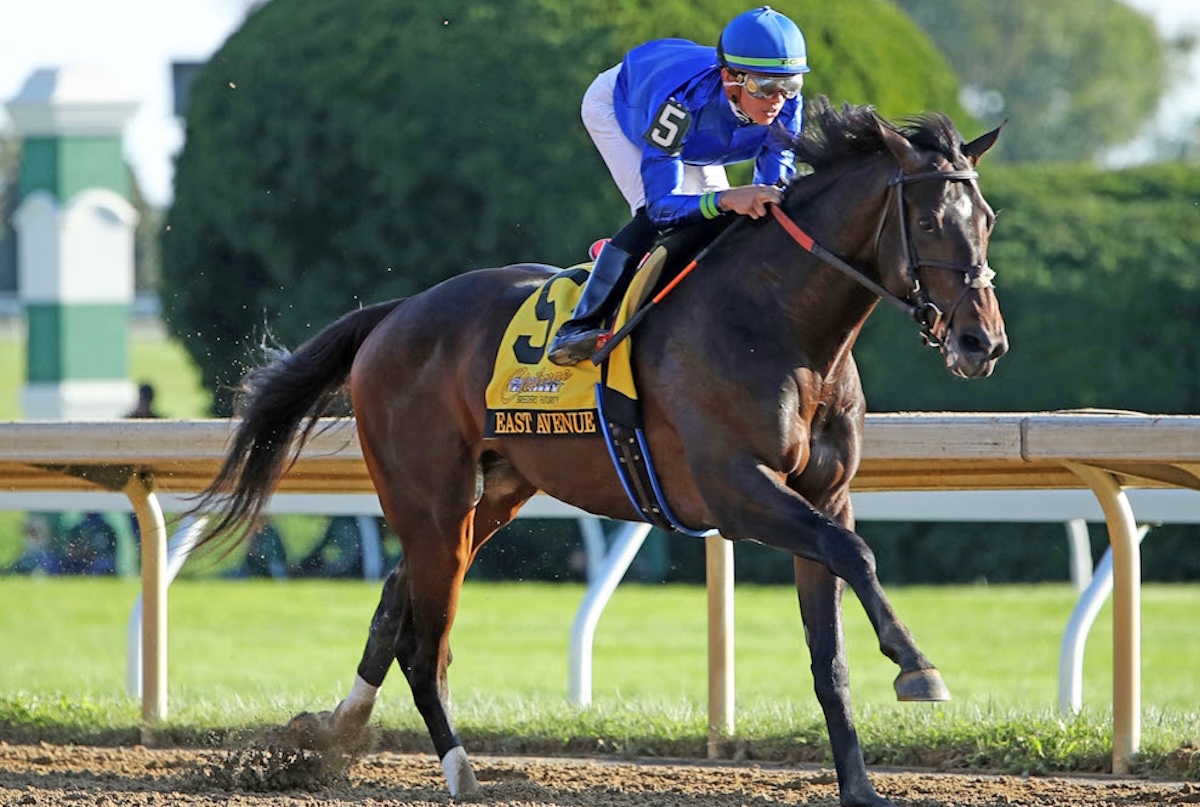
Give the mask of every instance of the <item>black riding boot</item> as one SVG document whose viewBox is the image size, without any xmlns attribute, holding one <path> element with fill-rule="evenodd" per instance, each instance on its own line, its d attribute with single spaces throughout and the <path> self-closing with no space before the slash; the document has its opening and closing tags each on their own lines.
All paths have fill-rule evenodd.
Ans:
<svg viewBox="0 0 1200 807">
<path fill-rule="evenodd" d="M 602 249 L 595 262 L 587 283 L 570 319 L 560 327 L 549 347 L 548 358 L 552 363 L 563 366 L 571 366 L 591 357 L 599 347 L 598 340 L 606 332 L 602 325 L 604 318 L 624 293 L 633 277 L 641 258 L 652 245 L 658 230 L 647 214 L 645 208 L 641 208 L 629 222 Z"/>
<path fill-rule="evenodd" d="M 582 294 L 570 319 L 560 327 L 549 347 L 548 359 L 556 365 L 571 366 L 591 357 L 597 351 L 599 338 L 607 332 L 601 322 L 628 286 L 640 259 L 617 247 L 610 241 L 602 249 L 595 262 Z"/>
</svg>

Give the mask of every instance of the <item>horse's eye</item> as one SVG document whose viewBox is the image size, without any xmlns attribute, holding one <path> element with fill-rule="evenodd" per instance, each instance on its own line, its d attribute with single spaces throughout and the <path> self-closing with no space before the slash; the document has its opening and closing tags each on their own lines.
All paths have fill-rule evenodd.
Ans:
<svg viewBox="0 0 1200 807">
<path fill-rule="evenodd" d="M 926 232 L 933 232 L 934 228 L 935 228 L 934 221 L 931 217 L 926 216 L 918 219 L 918 225 L 920 229 Z"/>
</svg>

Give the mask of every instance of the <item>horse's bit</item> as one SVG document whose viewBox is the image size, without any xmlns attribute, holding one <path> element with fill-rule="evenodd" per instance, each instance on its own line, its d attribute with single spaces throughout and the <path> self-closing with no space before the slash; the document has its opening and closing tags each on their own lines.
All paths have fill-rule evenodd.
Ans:
<svg viewBox="0 0 1200 807">
<path fill-rule="evenodd" d="M 973 170 L 929 171 L 908 175 L 901 169 L 889 182 L 888 194 L 895 197 L 902 246 L 908 262 L 905 270 L 912 289 L 908 296 L 913 302 L 898 297 L 854 267 L 817 243 L 806 233 L 777 205 L 771 205 L 772 213 L 788 233 L 802 248 L 836 268 L 898 308 L 917 322 L 926 345 L 941 348 L 951 318 L 969 290 L 988 288 L 995 274 L 986 261 L 980 264 L 968 265 L 921 258 L 913 247 L 904 213 L 904 186 L 915 182 L 939 180 L 950 181 L 970 181 L 978 178 L 978 172 Z M 964 288 L 945 315 L 928 296 L 921 285 L 918 274 L 921 267 L 941 268 L 962 273 L 964 277 Z M 874 236 L 875 251 L 878 256 L 879 244 L 889 207 L 885 202 Z"/>
</svg>

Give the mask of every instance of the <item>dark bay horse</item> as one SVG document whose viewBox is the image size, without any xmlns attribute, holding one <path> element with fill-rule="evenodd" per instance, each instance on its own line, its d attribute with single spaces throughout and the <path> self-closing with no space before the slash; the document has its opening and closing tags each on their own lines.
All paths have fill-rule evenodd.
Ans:
<svg viewBox="0 0 1200 807">
<path fill-rule="evenodd" d="M 833 107 L 820 98 L 809 106 L 805 134 L 794 144 L 797 160 L 813 169 L 786 189 L 779 217 L 746 222 L 729 232 L 641 325 L 635 336 L 634 356 L 647 438 L 669 507 L 691 528 L 717 528 L 726 539 L 758 541 L 791 554 L 818 699 L 826 717 L 843 805 L 886 805 L 868 778 L 852 715 L 840 611 L 844 583 L 858 596 L 878 636 L 880 648 L 900 669 L 894 688 L 900 700 L 948 699 L 941 677 L 897 616 L 878 581 L 872 552 L 855 531 L 849 485 L 860 461 L 865 401 L 851 349 L 863 323 L 881 298 L 908 308 L 955 376 L 987 377 L 1008 345 L 986 258 L 995 216 L 977 185 L 975 165 L 999 134 L 997 129 L 965 144 L 949 118 L 933 113 L 893 126 L 868 107 Z M 449 637 L 464 576 L 481 546 L 539 490 L 598 515 L 637 520 L 600 437 L 484 437 L 485 389 L 507 322 L 520 304 L 553 270 L 536 264 L 465 272 L 417 295 L 349 312 L 292 353 L 281 352 L 244 379 L 242 418 L 223 468 L 201 499 L 200 509 L 222 511 L 213 535 L 234 532 L 256 516 L 329 401 L 348 385 L 365 460 L 389 525 L 401 539 L 404 561 L 386 578 L 352 690 L 333 712 L 296 718 L 315 744 L 332 749 L 361 735 L 392 662 L 398 662 L 432 738 L 452 796 L 471 794 L 479 786 L 448 712 Z"/>
</svg>

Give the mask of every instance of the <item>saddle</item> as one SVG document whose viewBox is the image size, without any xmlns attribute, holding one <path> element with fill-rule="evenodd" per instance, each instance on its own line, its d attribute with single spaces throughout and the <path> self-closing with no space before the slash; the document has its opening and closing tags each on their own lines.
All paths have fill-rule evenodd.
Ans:
<svg viewBox="0 0 1200 807">
<path fill-rule="evenodd" d="M 552 275 L 527 298 L 511 321 L 499 346 L 486 394 L 487 416 L 484 437 L 603 437 L 623 488 L 644 520 L 659 528 L 694 535 L 709 534 L 687 528 L 676 519 L 665 502 L 645 440 L 641 410 L 632 369 L 632 336 L 615 345 L 600 366 L 587 361 L 566 368 L 546 360 L 546 349 L 557 328 L 571 316 L 591 266 L 583 263 Z M 642 263 L 609 325 L 616 331 L 725 229 L 727 219 L 665 233 Z"/>
<path fill-rule="evenodd" d="M 665 231 L 657 239 L 638 270 L 616 313 L 610 319 L 608 324 L 614 325 L 622 309 L 628 308 L 630 315 L 639 309 L 673 279 L 702 251 L 718 237 L 735 219 L 731 217 L 723 217 L 715 220 Z M 594 260 L 604 240 L 594 243 L 589 251 Z"/>
</svg>

